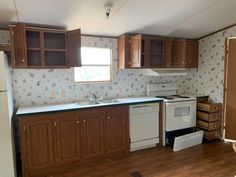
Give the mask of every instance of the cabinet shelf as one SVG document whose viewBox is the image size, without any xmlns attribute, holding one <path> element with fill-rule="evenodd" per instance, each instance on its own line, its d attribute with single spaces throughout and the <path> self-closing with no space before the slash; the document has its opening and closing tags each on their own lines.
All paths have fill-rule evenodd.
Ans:
<svg viewBox="0 0 236 177">
<path fill-rule="evenodd" d="M 27 48 L 27 50 L 34 51 L 40 51 L 42 49 L 38 48 Z"/>
<path fill-rule="evenodd" d="M 80 50 L 81 46 L 81 42 L 80 29 L 70 31 L 66 31 L 62 30 L 41 28 L 33 27 L 28 27 L 24 24 L 18 24 L 11 28 L 11 37 L 13 45 L 12 51 L 12 55 L 11 66 L 15 68 L 59 68 L 77 67 L 81 66 Z"/>
<path fill-rule="evenodd" d="M 66 52 L 66 49 L 53 49 L 49 48 L 51 49 L 45 48 L 45 51 L 52 52 Z"/>
</svg>

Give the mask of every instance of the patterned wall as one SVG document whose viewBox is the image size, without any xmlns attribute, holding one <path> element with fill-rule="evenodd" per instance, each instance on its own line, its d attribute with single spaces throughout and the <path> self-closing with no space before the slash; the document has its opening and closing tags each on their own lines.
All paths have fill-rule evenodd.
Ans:
<svg viewBox="0 0 236 177">
<path fill-rule="evenodd" d="M 189 74 L 186 82 L 187 82 L 188 86 L 186 87 L 186 91 L 192 93 L 209 94 L 211 99 L 216 102 L 220 102 L 223 103 L 223 94 L 224 74 L 224 70 L 225 48 L 225 39 L 232 36 L 236 36 L 236 26 L 235 26 L 222 31 L 200 40 L 199 43 L 199 65 L 198 69 L 192 69 Z"/>
<path fill-rule="evenodd" d="M 104 98 L 124 97 L 133 96 L 146 96 L 146 84 L 151 83 L 157 83 L 176 82 L 180 91 L 184 90 L 186 84 L 185 80 L 187 76 L 165 77 L 146 77 L 141 70 L 129 69 L 131 70 L 117 70 L 117 39 L 111 38 L 87 37 L 83 36 L 82 39 L 82 46 L 90 46 L 107 47 L 112 48 L 113 58 L 112 56 L 113 67 L 112 71 L 113 77 L 113 81 L 110 83 L 83 84 L 74 82 L 74 70 L 72 69 L 24 69 L 13 69 L 12 71 L 13 89 L 14 99 L 16 106 L 24 106 L 35 105 L 50 104 L 70 102 L 75 102 L 79 100 L 85 100 L 87 95 L 91 92 L 103 97 Z"/>
</svg>

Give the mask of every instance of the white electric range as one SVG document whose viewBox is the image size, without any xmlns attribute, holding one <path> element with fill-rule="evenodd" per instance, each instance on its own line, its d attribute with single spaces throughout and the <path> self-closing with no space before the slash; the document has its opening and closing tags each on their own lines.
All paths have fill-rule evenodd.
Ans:
<svg viewBox="0 0 236 177">
<path fill-rule="evenodd" d="M 165 84 L 151 84 L 147 85 L 147 96 L 154 96 L 160 98 L 162 98 L 164 102 L 163 107 L 163 145 L 166 145 L 171 138 L 170 137 L 174 138 L 175 136 L 182 135 L 185 133 L 189 133 L 193 130 L 191 129 L 196 126 L 196 98 L 192 96 L 181 95 L 177 95 L 177 87 L 175 83 L 167 83 Z"/>
</svg>

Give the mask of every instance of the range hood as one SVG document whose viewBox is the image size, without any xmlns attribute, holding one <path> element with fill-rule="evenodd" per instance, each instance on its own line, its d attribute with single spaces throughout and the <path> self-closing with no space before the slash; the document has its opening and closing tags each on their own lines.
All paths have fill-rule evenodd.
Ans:
<svg viewBox="0 0 236 177">
<path fill-rule="evenodd" d="M 143 74 L 146 76 L 181 76 L 186 75 L 189 73 L 187 72 L 188 70 L 184 68 L 164 68 L 162 69 L 143 69 Z"/>
</svg>

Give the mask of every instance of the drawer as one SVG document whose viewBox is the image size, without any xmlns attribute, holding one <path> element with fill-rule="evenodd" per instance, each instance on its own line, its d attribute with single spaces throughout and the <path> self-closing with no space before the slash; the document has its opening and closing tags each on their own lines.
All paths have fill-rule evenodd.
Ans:
<svg viewBox="0 0 236 177">
<path fill-rule="evenodd" d="M 220 130 L 216 130 L 218 131 L 214 131 L 208 132 L 209 131 L 204 131 L 204 138 L 208 140 L 219 139 L 221 138 L 221 135 Z"/>
<path fill-rule="evenodd" d="M 197 114 L 197 118 L 205 121 L 210 122 L 220 121 L 222 118 L 222 112 L 212 113 L 209 114 L 209 113 L 198 111 Z"/>
<path fill-rule="evenodd" d="M 204 121 L 198 120 L 197 121 L 197 126 L 203 129 L 208 131 L 219 130 L 221 127 L 221 121 L 213 122 L 209 123 Z"/>
<path fill-rule="evenodd" d="M 221 131 L 219 130 L 213 131 L 209 131 L 211 132 L 203 130 L 204 131 L 204 138 L 208 140 L 220 139 L 221 137 Z M 195 130 L 199 130 L 198 131 L 203 129 L 198 128 Z"/>
<path fill-rule="evenodd" d="M 203 102 L 201 103 L 197 103 L 197 109 L 200 110 L 205 111 L 211 113 L 215 112 L 219 112 L 222 111 L 222 104 L 220 103 L 213 103 L 207 102 Z"/>
</svg>

